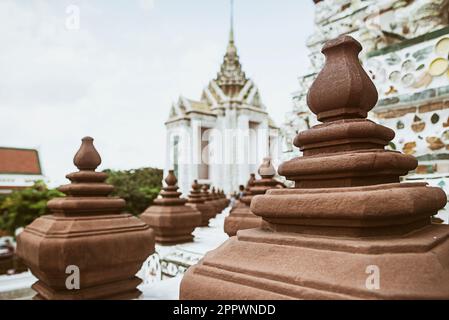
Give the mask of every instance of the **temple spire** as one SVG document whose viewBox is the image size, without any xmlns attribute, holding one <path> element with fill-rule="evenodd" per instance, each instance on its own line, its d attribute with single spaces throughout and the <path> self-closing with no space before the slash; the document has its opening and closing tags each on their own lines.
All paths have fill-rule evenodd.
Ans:
<svg viewBox="0 0 449 320">
<path fill-rule="evenodd" d="M 216 79 L 218 86 L 223 90 L 224 94 L 230 97 L 236 96 L 244 86 L 247 80 L 246 76 L 242 69 L 237 52 L 237 49 L 234 42 L 234 0 L 229 0 L 231 1 L 230 28 L 230 36 L 229 41 L 224 59 L 219 72 Z"/>
<path fill-rule="evenodd" d="M 230 43 L 234 43 L 234 0 L 230 0 L 230 34 L 229 41 Z"/>
</svg>

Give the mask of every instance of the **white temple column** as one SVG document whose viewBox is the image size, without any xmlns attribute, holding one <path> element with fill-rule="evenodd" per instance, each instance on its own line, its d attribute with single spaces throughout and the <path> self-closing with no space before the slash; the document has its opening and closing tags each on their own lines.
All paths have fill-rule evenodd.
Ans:
<svg viewBox="0 0 449 320">
<path fill-rule="evenodd" d="M 268 119 L 264 119 L 259 125 L 257 132 L 258 140 L 257 138 L 258 143 L 257 158 L 258 166 L 260 165 L 265 157 L 269 156 L 269 132 Z"/>
<path fill-rule="evenodd" d="M 252 161 L 250 154 L 250 133 L 249 118 L 246 113 L 239 113 L 237 120 L 237 127 L 236 131 L 237 143 L 236 153 L 237 151 L 236 168 L 237 174 L 234 180 L 233 186 L 236 191 L 240 185 L 245 185 L 249 177 L 250 173 L 250 166 Z"/>
</svg>

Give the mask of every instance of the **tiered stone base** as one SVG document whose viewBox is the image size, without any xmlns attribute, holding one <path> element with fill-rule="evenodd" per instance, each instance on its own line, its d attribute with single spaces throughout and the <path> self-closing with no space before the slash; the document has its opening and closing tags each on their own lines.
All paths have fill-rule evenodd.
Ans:
<svg viewBox="0 0 449 320">
<path fill-rule="evenodd" d="M 267 300 L 272 299 L 449 299 L 449 286 L 441 286 L 441 283 L 449 283 L 449 231 L 445 226 L 431 225 L 413 233 L 396 239 L 385 238 L 371 239 L 365 241 L 327 237 L 313 238 L 292 233 L 273 233 L 269 231 L 258 229 L 240 231 L 237 237 L 231 238 L 222 246 L 207 255 L 201 263 L 189 269 L 183 279 L 181 286 L 181 299 L 185 300 L 222 299 L 226 300 L 241 299 Z M 367 268 L 372 265 L 379 267 L 380 285 L 379 290 L 367 289 L 366 282 L 368 277 Z"/>
<path fill-rule="evenodd" d="M 84 217 L 76 217 L 44 216 L 36 220 L 21 233 L 17 252 L 22 256 L 28 257 L 28 265 L 32 273 L 40 280 L 33 285 L 33 289 L 39 293 L 36 299 L 64 300 L 83 299 L 124 299 L 129 297 L 136 298 L 140 294 L 136 287 L 142 281 L 134 276 L 140 269 L 146 257 L 154 252 L 154 235 L 152 230 L 140 220 L 129 214 L 117 214 L 113 215 L 88 215 Z M 80 290 L 67 290 L 66 281 L 72 274 L 66 274 L 66 268 L 72 265 L 78 266 L 80 274 Z"/>
<path fill-rule="evenodd" d="M 209 220 L 215 217 L 216 215 L 215 208 L 212 206 L 208 204 L 202 203 L 188 203 L 187 206 L 189 206 L 193 208 L 201 213 L 201 222 L 200 227 L 205 227 L 209 226 Z"/>
<path fill-rule="evenodd" d="M 252 213 L 247 205 L 242 205 L 233 209 L 229 216 L 225 218 L 224 230 L 230 237 L 235 236 L 239 230 L 257 228 L 261 227 L 262 223 L 262 218 L 257 216 Z"/>
<path fill-rule="evenodd" d="M 201 214 L 195 209 L 189 206 L 159 206 L 155 205 L 147 209 L 140 217 L 145 222 L 154 230 L 156 243 L 164 245 L 180 244 L 193 241 L 194 236 L 192 234 L 195 228 L 200 225 Z"/>
<path fill-rule="evenodd" d="M 449 284 L 449 273 L 449 231 L 447 226 L 430 224 L 431 215 L 445 204 L 446 196 L 441 189 L 427 187 L 423 184 L 394 184 L 347 188 L 269 190 L 265 196 L 257 196 L 252 199 L 251 211 L 262 217 L 267 224 L 265 228 L 242 230 L 219 248 L 205 256 L 201 263 L 189 269 L 183 279 L 181 287 L 181 299 L 449 299 Z M 379 269 L 380 288 L 376 290 L 366 286 L 370 265 Z"/>
</svg>

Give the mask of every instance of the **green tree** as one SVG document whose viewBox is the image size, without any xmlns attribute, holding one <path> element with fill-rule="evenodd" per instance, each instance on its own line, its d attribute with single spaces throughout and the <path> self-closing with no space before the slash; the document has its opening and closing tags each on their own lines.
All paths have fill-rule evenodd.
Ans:
<svg viewBox="0 0 449 320">
<path fill-rule="evenodd" d="M 114 185 L 115 189 L 112 194 L 112 195 L 120 197 L 126 200 L 126 211 L 132 214 L 137 215 L 141 214 L 147 207 L 151 205 L 153 201 L 158 195 L 161 189 L 162 185 L 163 171 L 155 168 L 143 168 L 134 170 L 122 171 L 104 170 L 108 175 L 107 183 Z"/>
<path fill-rule="evenodd" d="M 41 216 L 49 213 L 47 206 L 48 201 L 56 197 L 64 196 L 64 194 L 54 189 L 49 189 L 44 182 L 38 181 L 31 187 L 15 191 L 9 195 L 1 199 L 0 206 L 0 230 L 3 230 L 12 235 L 14 235 L 15 229 L 26 226 Z"/>
</svg>

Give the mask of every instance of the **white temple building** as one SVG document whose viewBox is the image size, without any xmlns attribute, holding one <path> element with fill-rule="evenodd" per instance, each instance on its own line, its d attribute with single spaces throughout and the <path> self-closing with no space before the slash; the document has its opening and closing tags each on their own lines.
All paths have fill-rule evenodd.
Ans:
<svg viewBox="0 0 449 320">
<path fill-rule="evenodd" d="M 280 147 L 279 130 L 268 115 L 266 106 L 262 103 L 259 91 L 255 83 L 247 77 L 242 68 L 234 41 L 234 33 L 231 25 L 230 37 L 224 60 L 216 78 L 210 81 L 204 90 L 199 100 L 192 100 L 181 96 L 177 102 L 172 105 L 166 126 L 167 130 L 166 142 L 167 146 L 165 171 L 174 169 L 178 180 L 178 184 L 183 194 L 187 194 L 194 179 L 198 179 L 200 183 L 206 183 L 222 189 L 227 193 L 238 190 L 239 185 L 245 185 L 251 173 L 255 173 L 263 158 L 269 156 L 277 158 L 277 152 Z"/>
</svg>

